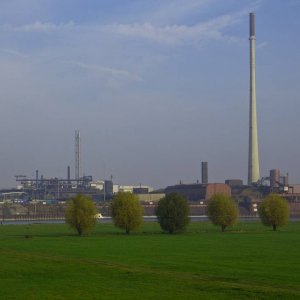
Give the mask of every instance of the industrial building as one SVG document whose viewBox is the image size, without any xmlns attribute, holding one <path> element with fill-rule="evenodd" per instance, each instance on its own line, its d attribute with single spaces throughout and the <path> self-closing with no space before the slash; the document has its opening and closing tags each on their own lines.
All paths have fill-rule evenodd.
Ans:
<svg viewBox="0 0 300 300">
<path fill-rule="evenodd" d="M 35 200 L 52 201 L 50 200 L 64 201 L 75 195 L 80 194 L 84 194 L 89 196 L 96 201 L 106 199 L 104 198 L 110 199 L 113 194 L 113 185 L 112 181 L 108 180 L 102 181 L 98 181 L 94 182 L 92 176 L 84 176 L 80 178 L 76 179 L 72 179 L 69 177 L 64 179 L 54 178 L 45 178 L 44 176 L 38 177 L 38 171 L 36 171 L 36 178 L 32 179 L 27 177 L 23 175 L 17 175 L 16 180 L 19 184 L 19 191 L 22 191 L 24 196 L 26 200 Z M 69 166 L 68 169 L 68 176 L 69 174 Z"/>
<path fill-rule="evenodd" d="M 199 183 L 195 183 L 193 184 L 180 184 L 166 187 L 165 192 L 166 194 L 175 193 L 173 192 L 178 193 L 185 197 L 191 202 L 199 202 L 210 199 L 214 194 L 220 193 L 225 194 L 229 196 L 231 196 L 231 190 L 229 185 L 222 183 L 209 183 L 205 184 Z"/>
</svg>

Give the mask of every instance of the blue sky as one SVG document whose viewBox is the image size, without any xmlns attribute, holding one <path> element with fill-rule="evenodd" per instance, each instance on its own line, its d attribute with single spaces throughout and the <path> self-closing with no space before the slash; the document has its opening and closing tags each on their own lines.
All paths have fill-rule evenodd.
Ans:
<svg viewBox="0 0 300 300">
<path fill-rule="evenodd" d="M 246 181 L 247 171 L 249 84 L 248 13 L 256 11 L 257 75 L 257 95 L 261 176 L 267 176 L 270 169 L 277 168 L 289 173 L 292 182 L 300 182 L 299 160 L 300 138 L 299 98 L 300 42 L 299 36 L 300 20 L 300 0 L 225 0 L 163 0 L 96 0 L 0 0 L 0 120 L 1 156 L 0 187 L 15 186 L 14 175 L 23 174 L 34 177 L 36 168 L 46 177 L 65 177 L 68 164 L 74 174 L 74 131 L 80 129 L 82 137 L 82 167 L 85 174 L 100 178 L 114 176 L 116 182 L 122 184 L 148 184 L 158 188 L 181 181 L 188 183 L 201 179 L 201 161 L 208 161 L 210 182 L 222 182 L 228 178 L 240 178 Z"/>
</svg>

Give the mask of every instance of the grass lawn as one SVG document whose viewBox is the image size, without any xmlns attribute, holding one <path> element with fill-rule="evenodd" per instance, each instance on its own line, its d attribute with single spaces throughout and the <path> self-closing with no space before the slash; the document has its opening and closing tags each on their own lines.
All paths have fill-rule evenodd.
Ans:
<svg viewBox="0 0 300 300">
<path fill-rule="evenodd" d="M 157 223 L 145 223 L 140 232 L 127 236 L 110 224 L 99 224 L 90 236 L 77 237 L 65 224 L 7 225 L 0 226 L 0 299 L 300 299 L 300 222 L 293 222 L 276 232 L 258 223 L 241 223 L 222 234 L 218 228 L 204 222 L 195 222 L 190 225 L 186 234 L 162 234 Z M 27 233 L 32 238 L 24 238 Z"/>
</svg>

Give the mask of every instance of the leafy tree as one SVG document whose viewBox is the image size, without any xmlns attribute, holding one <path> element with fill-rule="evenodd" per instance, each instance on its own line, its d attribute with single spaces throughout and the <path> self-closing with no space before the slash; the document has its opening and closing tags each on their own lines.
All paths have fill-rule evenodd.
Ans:
<svg viewBox="0 0 300 300">
<path fill-rule="evenodd" d="M 265 199 L 259 206 L 258 209 L 259 215 L 263 224 L 267 226 L 272 226 L 273 230 L 276 231 L 277 227 L 285 225 L 288 221 L 289 213 L 288 203 L 280 196 L 276 194 L 269 194 Z"/>
<path fill-rule="evenodd" d="M 182 231 L 184 231 L 190 221 L 189 214 L 189 206 L 186 198 L 181 195 L 177 193 L 170 193 L 160 200 L 156 209 L 156 214 L 161 228 L 165 231 L 172 233 Z"/>
<path fill-rule="evenodd" d="M 111 206 L 112 216 L 115 226 L 120 228 L 125 229 L 126 234 L 130 234 L 130 232 L 135 230 L 139 228 L 143 221 L 143 208 L 139 202 L 137 196 L 131 193 L 127 192 L 120 192 L 114 196 L 112 202 Z"/>
<path fill-rule="evenodd" d="M 224 232 L 226 228 L 227 227 L 233 225 L 236 221 L 238 217 L 238 209 L 232 198 L 226 195 L 222 194 L 216 194 L 209 200 L 207 208 L 207 214 L 209 218 L 214 225 L 221 226 L 222 233 L 223 232 Z"/>
<path fill-rule="evenodd" d="M 96 207 L 92 199 L 86 196 L 80 194 L 74 197 L 73 197 L 68 200 L 66 209 L 65 216 L 66 223 L 76 230 L 80 237 L 84 232 L 89 232 L 95 225 L 97 221 L 96 217 L 97 211 Z"/>
</svg>

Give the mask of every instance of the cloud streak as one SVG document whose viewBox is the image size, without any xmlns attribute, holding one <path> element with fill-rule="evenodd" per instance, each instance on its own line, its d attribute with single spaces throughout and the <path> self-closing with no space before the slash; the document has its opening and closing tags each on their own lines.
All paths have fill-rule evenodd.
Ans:
<svg viewBox="0 0 300 300">
<path fill-rule="evenodd" d="M 68 60 L 64 60 L 66 61 L 62 61 L 62 63 L 76 66 L 83 69 L 97 71 L 105 75 L 108 75 L 114 77 L 126 79 L 132 81 L 140 81 L 143 79 L 142 78 L 125 70 L 122 70 L 108 67 L 90 64 L 88 64 L 78 61 Z"/>
<path fill-rule="evenodd" d="M 108 26 L 107 29 L 113 33 L 129 37 L 140 38 L 149 40 L 164 44 L 173 45 L 179 45 L 185 43 L 196 43 L 200 41 L 217 40 L 232 40 L 232 37 L 227 37 L 223 34 L 223 30 L 233 25 L 239 21 L 239 17 L 234 15 L 225 15 L 206 22 L 199 23 L 191 26 L 185 25 L 176 25 L 178 24 L 163 26 L 156 26 L 150 23 L 136 24 L 116 24 Z"/>
<path fill-rule="evenodd" d="M 10 54 L 10 55 L 22 58 L 27 58 L 30 57 L 18 51 L 10 49 L 0 49 L 3 52 Z"/>
<path fill-rule="evenodd" d="M 22 25 L 20 26 L 14 26 L 10 24 L 6 24 L 1 26 L 0 28 L 3 30 L 7 31 L 24 32 L 48 32 L 55 31 L 70 30 L 75 28 L 75 22 L 71 21 L 67 23 L 59 23 L 59 24 L 47 22 L 35 21 L 37 22 Z"/>
</svg>

